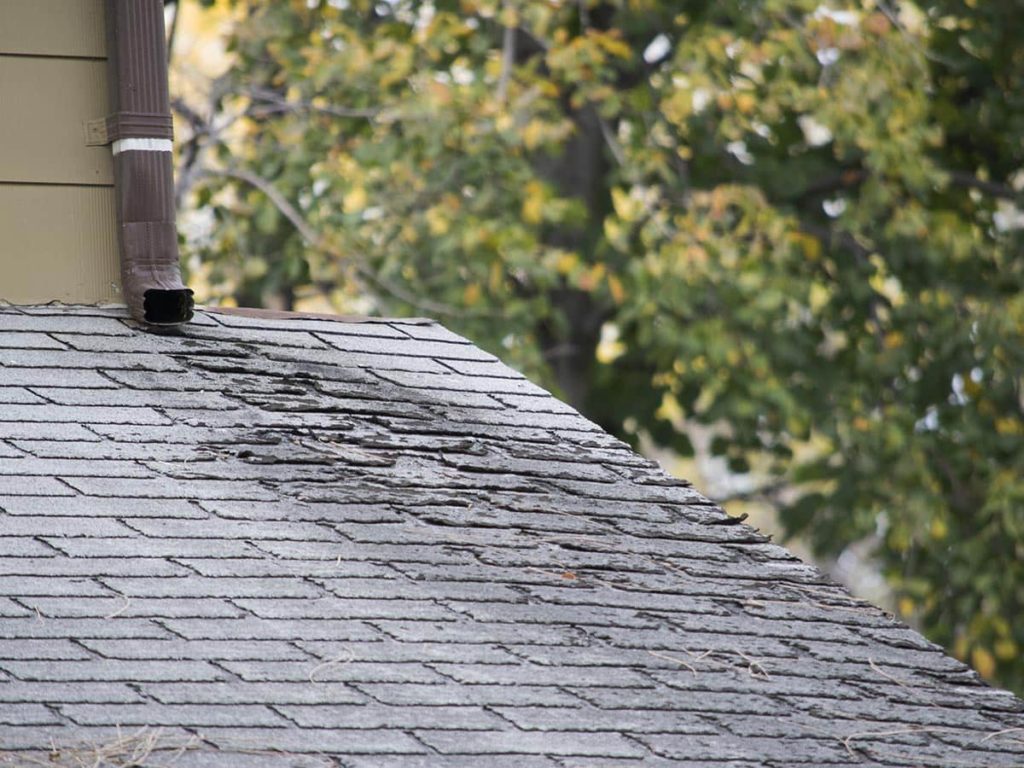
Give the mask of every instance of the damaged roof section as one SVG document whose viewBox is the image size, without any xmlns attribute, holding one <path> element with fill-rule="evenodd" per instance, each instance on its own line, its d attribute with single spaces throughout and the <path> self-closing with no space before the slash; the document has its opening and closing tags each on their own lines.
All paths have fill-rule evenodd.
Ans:
<svg viewBox="0 0 1024 768">
<path fill-rule="evenodd" d="M 154 764 L 240 766 L 486 765 L 490 766 L 725 765 L 736 767 L 809 765 L 1020 766 L 1024 749 L 1024 707 L 891 617 L 860 601 L 719 508 L 481 350 L 433 323 L 198 313 L 193 325 L 173 335 L 141 334 L 119 310 L 0 307 L 0 765 L 116 758 L 141 750 Z"/>
</svg>

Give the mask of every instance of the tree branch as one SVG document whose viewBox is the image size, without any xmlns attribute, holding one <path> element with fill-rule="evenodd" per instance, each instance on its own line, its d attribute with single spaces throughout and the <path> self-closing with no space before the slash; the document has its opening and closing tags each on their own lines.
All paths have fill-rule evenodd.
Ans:
<svg viewBox="0 0 1024 768">
<path fill-rule="evenodd" d="M 210 146 L 219 142 L 221 134 L 237 120 L 240 115 L 233 116 L 218 126 L 214 127 L 214 117 L 206 118 L 182 99 L 176 98 L 171 101 L 172 109 L 188 123 L 192 133 L 188 140 L 179 144 L 179 164 L 175 189 L 175 205 L 180 209 L 187 194 L 196 180 L 196 175 L 201 167 L 203 155 Z M 216 116 L 219 103 L 229 85 L 225 74 L 212 82 L 208 99 L 208 111 L 211 116 Z"/>
<path fill-rule="evenodd" d="M 865 169 L 850 168 L 833 175 L 814 182 L 786 201 L 789 202 L 801 202 L 814 197 L 858 186 L 870 176 Z M 969 172 L 947 169 L 950 185 L 963 188 L 975 189 L 986 195 L 1002 199 L 1015 200 L 1022 195 L 1007 184 L 982 180 Z"/>
<path fill-rule="evenodd" d="M 617 164 L 619 167 L 623 167 L 627 164 L 627 159 L 623 150 L 607 121 L 601 116 L 596 106 L 592 106 L 598 122 L 603 139 Z"/>
<path fill-rule="evenodd" d="M 516 27 L 506 26 L 503 31 L 502 64 L 501 72 L 498 83 L 496 96 L 499 103 L 504 104 L 507 99 L 509 84 L 515 61 Z"/>
<path fill-rule="evenodd" d="M 874 250 L 864 245 L 851 233 L 840 231 L 806 222 L 802 222 L 800 227 L 803 232 L 813 236 L 825 242 L 832 242 L 851 251 L 857 264 L 866 269 L 870 265 L 869 258 Z M 879 345 L 883 344 L 883 333 L 880 308 L 883 301 L 887 301 L 876 291 L 872 289 L 868 303 L 868 315 L 874 326 L 874 334 Z"/>
<path fill-rule="evenodd" d="M 779 496 L 785 491 L 791 487 L 791 482 L 784 480 L 780 480 L 745 491 L 738 491 L 723 497 L 718 498 L 719 505 L 723 506 L 732 502 L 740 502 L 761 501 L 775 507 L 779 506 L 781 502 Z"/>
<path fill-rule="evenodd" d="M 286 113 L 311 112 L 330 115 L 335 117 L 372 120 L 382 112 L 384 108 L 353 108 L 328 105 L 321 106 L 305 100 L 295 101 L 289 101 L 270 89 L 253 89 L 247 94 L 255 103 L 246 111 L 248 116 L 257 118 Z"/>
<path fill-rule="evenodd" d="M 169 26 L 167 40 L 167 54 L 169 64 L 173 58 L 174 43 L 176 39 L 181 13 L 181 7 L 183 0 L 177 0 L 173 4 L 172 18 Z"/>
<path fill-rule="evenodd" d="M 1016 200 L 1022 195 L 1008 185 L 981 180 L 969 173 L 958 171 L 947 171 L 952 185 L 966 188 L 975 189 L 989 196 L 1009 200 Z"/>
<path fill-rule="evenodd" d="M 789 202 L 801 202 L 810 198 L 831 193 L 836 191 L 848 189 L 860 185 L 867 177 L 867 173 L 862 169 L 847 169 L 836 175 L 824 178 L 810 184 L 789 200 Z"/>
<path fill-rule="evenodd" d="M 322 234 L 315 229 L 291 203 L 269 180 L 244 169 L 231 168 L 227 169 L 205 169 L 199 173 L 200 177 L 220 176 L 237 180 L 247 184 L 263 193 L 274 206 L 292 225 L 307 244 L 325 254 L 341 261 L 352 261 L 350 257 L 335 250 L 326 241 Z M 468 311 L 420 297 L 378 275 L 363 265 L 353 261 L 352 265 L 357 275 L 373 284 L 392 297 L 426 312 L 463 319 L 468 318 L 501 317 L 494 313 Z"/>
</svg>

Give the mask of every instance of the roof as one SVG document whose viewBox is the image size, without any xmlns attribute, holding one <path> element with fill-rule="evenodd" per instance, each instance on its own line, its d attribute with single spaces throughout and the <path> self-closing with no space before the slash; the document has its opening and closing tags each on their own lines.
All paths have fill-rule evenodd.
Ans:
<svg viewBox="0 0 1024 768">
<path fill-rule="evenodd" d="M 1006 766 L 1024 764 L 1024 702 L 992 687 L 912 630 L 833 583 L 470 343 L 428 321 L 351 321 L 204 312 L 179 334 L 144 334 L 118 309 L 5 307 L 0 316 L 0 765 L 116 765 L 118 756 L 135 755 L 135 765 L 211 766 L 577 766 L 680 765 L 742 768 L 797 765 Z"/>
</svg>

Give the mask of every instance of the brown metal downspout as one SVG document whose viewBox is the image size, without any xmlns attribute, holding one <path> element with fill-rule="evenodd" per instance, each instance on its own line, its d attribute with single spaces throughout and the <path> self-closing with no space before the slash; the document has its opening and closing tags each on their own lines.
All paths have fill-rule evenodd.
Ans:
<svg viewBox="0 0 1024 768">
<path fill-rule="evenodd" d="M 162 0 L 105 0 L 110 74 L 110 115 L 97 130 L 101 143 L 112 144 L 121 258 L 122 290 L 130 312 L 137 320 L 152 325 L 174 325 L 188 322 L 193 316 L 193 292 L 184 286 L 181 277 L 175 219 L 172 143 L 173 136 L 168 84 L 167 54 Z"/>
</svg>

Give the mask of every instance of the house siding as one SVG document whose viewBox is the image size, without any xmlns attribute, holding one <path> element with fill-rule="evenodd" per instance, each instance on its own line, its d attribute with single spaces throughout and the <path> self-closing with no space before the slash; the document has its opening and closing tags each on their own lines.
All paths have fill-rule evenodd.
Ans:
<svg viewBox="0 0 1024 768">
<path fill-rule="evenodd" d="M 18 304 L 58 301 L 90 304 L 120 300 L 120 272 L 117 248 L 112 159 L 108 148 L 86 145 L 85 122 L 105 116 L 109 110 L 103 0 L 3 0 L 0 4 L 0 234 L 0 300 Z"/>
</svg>

